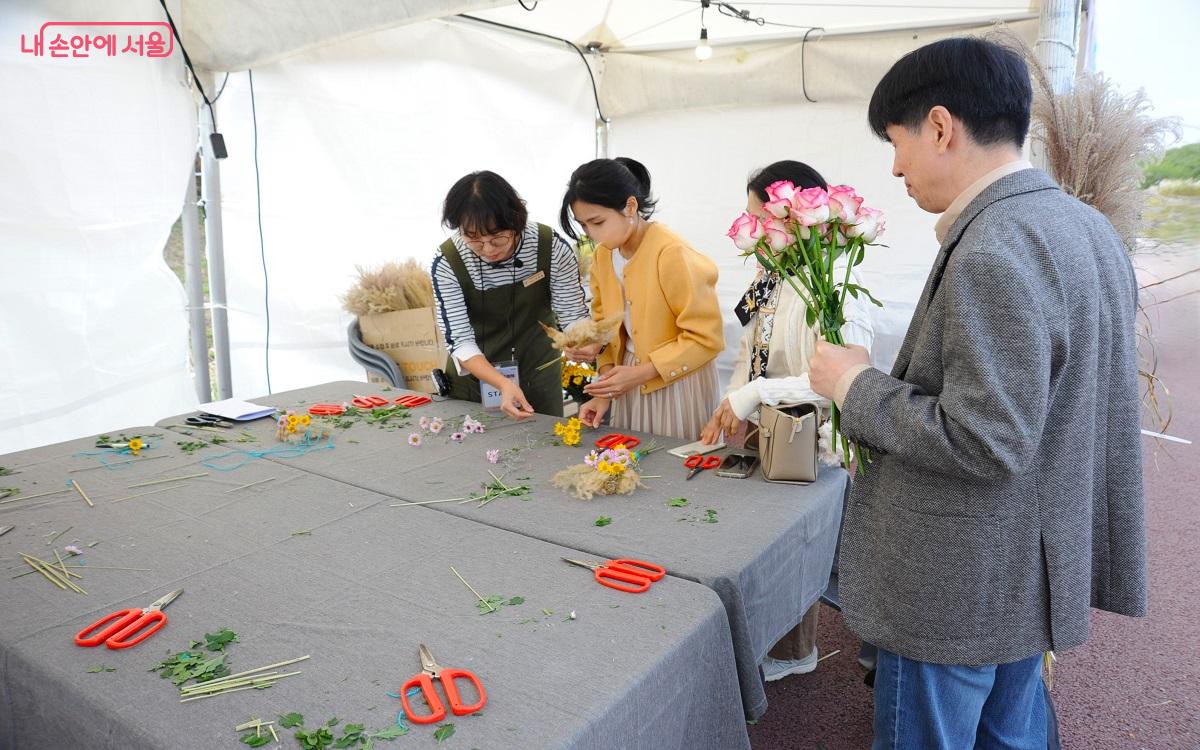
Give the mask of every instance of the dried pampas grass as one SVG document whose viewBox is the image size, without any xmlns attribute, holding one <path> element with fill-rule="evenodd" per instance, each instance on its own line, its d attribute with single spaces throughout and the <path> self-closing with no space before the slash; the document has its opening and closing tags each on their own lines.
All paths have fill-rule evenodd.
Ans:
<svg viewBox="0 0 1200 750">
<path fill-rule="evenodd" d="M 589 500 L 598 495 L 630 495 L 639 487 L 644 486 L 637 472 L 630 468 L 617 475 L 605 474 L 586 464 L 576 464 L 555 474 L 551 481 L 554 486 L 573 493 L 577 499 Z"/>
<path fill-rule="evenodd" d="M 410 259 L 402 263 L 390 262 L 376 269 L 356 267 L 359 277 L 357 284 L 342 297 L 344 309 L 358 316 L 430 307 L 434 306 L 432 282 L 428 273 L 416 260 Z"/>
<path fill-rule="evenodd" d="M 989 40 L 1008 46 L 1023 56 L 1029 67 L 1034 83 L 1031 136 L 1043 144 L 1048 170 L 1064 191 L 1097 209 L 1109 219 L 1131 255 L 1136 252 L 1145 194 L 1141 188 L 1142 164 L 1159 155 L 1169 134 L 1179 139 L 1179 124 L 1176 118 L 1154 118 L 1149 115 L 1151 105 L 1143 89 L 1124 97 L 1113 82 L 1096 73 L 1076 76 L 1072 92 L 1055 94 L 1049 74 L 1026 43 L 1011 31 L 1002 28 L 988 35 Z M 1171 419 L 1170 393 L 1157 375 L 1156 339 L 1144 308 L 1139 304 L 1139 374 L 1144 384 L 1142 398 L 1148 419 L 1164 432 Z"/>
<path fill-rule="evenodd" d="M 623 316 L 616 316 L 608 319 L 598 321 L 588 318 L 582 319 L 573 323 L 561 332 L 545 324 L 541 324 L 543 328 L 551 340 L 554 347 L 559 350 L 576 349 L 596 344 L 606 345 L 612 340 L 623 320 Z"/>
<path fill-rule="evenodd" d="M 1016 50 L 1027 61 L 1034 83 L 1031 136 L 1043 145 L 1048 170 L 1065 192 L 1094 207 L 1107 217 L 1132 254 L 1140 225 L 1143 194 L 1140 188 L 1142 163 L 1161 153 L 1166 136 L 1179 134 L 1177 121 L 1172 118 L 1154 118 L 1150 116 L 1151 104 L 1143 90 L 1124 96 L 1112 81 L 1098 74 L 1082 74 L 1076 77 L 1072 91 L 1056 95 L 1049 75 L 1031 48 L 1015 33 L 1003 29 L 988 35 L 990 40 Z"/>
</svg>

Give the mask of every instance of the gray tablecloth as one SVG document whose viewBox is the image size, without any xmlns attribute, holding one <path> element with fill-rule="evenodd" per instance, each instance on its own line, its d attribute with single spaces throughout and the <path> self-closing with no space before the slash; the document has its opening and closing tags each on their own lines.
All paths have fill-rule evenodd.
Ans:
<svg viewBox="0 0 1200 750">
<path fill-rule="evenodd" d="M 420 447 L 408 446 L 406 439 L 417 427 L 389 431 L 361 423 L 335 435 L 336 450 L 311 454 L 294 463 L 301 469 L 411 502 L 459 497 L 480 491 L 490 472 L 504 473 L 505 482 L 531 485 L 534 491 L 528 500 L 504 498 L 478 508 L 477 504 L 440 503 L 422 506 L 602 557 L 633 557 L 659 563 L 674 575 L 701 583 L 719 594 L 728 615 L 746 716 L 756 720 L 767 708 L 759 664 L 774 643 L 800 621 L 805 611 L 820 597 L 829 580 L 848 477 L 842 469 L 823 469 L 817 482 L 809 486 L 770 484 L 758 474 L 747 480 L 722 479 L 709 470 L 687 482 L 682 462 L 664 449 L 687 442 L 641 435 L 643 449 L 655 441 L 665 448 L 646 457 L 642 474 L 658 475 L 631 496 L 600 497 L 582 502 L 551 486 L 551 476 L 581 459 L 605 430 L 585 432 L 580 447 L 554 446 L 553 418 L 539 416 L 521 424 L 499 418 L 499 426 L 456 443 L 445 436 L 451 425 L 460 425 L 464 414 L 480 415 L 479 404 L 444 400 L 413 410 L 413 416 L 443 416 L 449 426 L 438 436 L 426 435 Z M 353 382 L 338 382 L 275 395 L 255 401 L 299 410 L 316 401 L 342 402 L 357 394 L 375 394 L 379 387 Z M 492 467 L 483 457 L 487 449 L 502 450 L 503 464 Z M 687 507 L 669 507 L 669 499 L 686 497 Z M 265 421 L 250 428 L 268 433 L 275 428 Z M 613 519 L 607 527 L 593 525 L 601 515 Z M 708 509 L 716 510 L 716 523 L 706 522 Z M 160 424 L 179 424 L 183 418 L 177 416 Z M 394 508 L 397 513 L 413 512 L 418 508 Z"/>
<path fill-rule="evenodd" d="M 386 696 L 418 669 L 417 643 L 425 642 L 442 664 L 472 669 L 487 688 L 489 702 L 480 715 L 448 718 L 458 730 L 446 748 L 748 748 L 727 621 L 717 596 L 695 583 L 669 576 L 638 597 L 612 591 L 558 561 L 579 552 L 423 508 L 390 508 L 388 497 L 268 461 L 254 460 L 236 470 L 187 480 L 173 490 L 117 503 L 112 500 L 142 491 L 128 484 L 207 471 L 198 461 L 225 451 L 221 446 L 186 456 L 171 441 L 147 453 L 171 456 L 124 469 L 66 473 L 95 459 L 73 456 L 93 443 L 89 439 L 0 457 L 0 465 L 19 472 L 0 481 L 32 494 L 76 476 L 97 506 L 91 509 L 75 494 L 0 506 L 0 524 L 17 528 L 0 538 L 0 555 L 11 572 L 1 580 L 3 613 L 0 617 L 0 748 L 241 748 L 232 726 L 256 716 L 267 720 L 297 710 L 313 725 L 334 717 L 379 729 L 394 722 L 400 702 Z M 240 640 L 227 649 L 234 672 L 311 653 L 302 673 L 270 688 L 181 704 L 171 683 L 147 671 L 158 659 L 223 626 L 237 631 Z M 169 625 L 141 645 L 122 651 L 76 647 L 74 634 L 114 608 L 144 605 L 177 586 L 186 590 L 168 609 Z M 84 596 L 58 590 L 37 574 L 18 578 L 18 550 L 45 558 L 72 541 L 85 548 Z M 448 569 L 452 564 L 484 595 L 524 596 L 525 603 L 480 616 L 473 596 Z M 415 727 L 393 746 L 435 747 L 432 727 Z M 73 527 L 49 547 L 47 534 Z M 115 672 L 88 673 L 96 665 L 115 667 Z M 268 478 L 272 481 L 231 492 L 232 488 Z M 150 570 L 106 570 L 101 565 Z"/>
</svg>

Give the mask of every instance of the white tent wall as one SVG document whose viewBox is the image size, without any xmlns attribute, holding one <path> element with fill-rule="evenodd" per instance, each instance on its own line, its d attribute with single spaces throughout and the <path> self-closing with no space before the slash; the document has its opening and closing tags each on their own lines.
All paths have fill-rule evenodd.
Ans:
<svg viewBox="0 0 1200 750">
<path fill-rule="evenodd" d="M 6 107 L 0 134 L 0 344 L 0 453 L 153 421 L 194 404 L 188 364 L 186 305 L 181 285 L 163 261 L 163 247 L 180 208 L 196 147 L 195 111 L 180 58 L 156 59 L 127 55 L 59 59 L 20 53 L 22 33 L 30 40 L 47 21 L 124 21 L 162 16 L 155 0 L 59 1 L 6 2 L 0 20 L 0 97 Z"/>
<path fill-rule="evenodd" d="M 796 42 L 717 48 L 712 59 L 699 65 L 689 51 L 606 55 L 601 88 L 602 106 L 614 121 L 610 143 L 612 155 L 627 155 L 643 161 L 650 170 L 660 202 L 660 218 L 713 258 L 721 269 L 718 291 L 726 321 L 726 350 L 718 362 L 723 379 L 729 374 L 742 330 L 731 311 L 755 272 L 754 262 L 745 262 L 725 235 L 734 217 L 745 207 L 745 182 L 754 169 L 782 159 L 802 160 L 816 168 L 831 184 L 852 184 L 870 205 L 886 212 L 885 247 L 871 249 L 860 271 L 863 282 L 885 305 L 872 310 L 876 336 L 873 357 L 877 366 L 888 369 L 895 358 L 938 246 L 932 232 L 936 217 L 920 210 L 906 194 L 901 180 L 891 176 L 893 150 L 870 131 L 865 110 L 875 84 L 898 57 L 919 46 L 950 36 L 987 33 L 993 25 L 834 36 L 804 46 Z M 1011 22 L 1008 27 L 1032 43 L 1037 31 L 1037 19 Z M 808 68 L 801 77 L 801 59 Z"/>
<path fill-rule="evenodd" d="M 864 283 L 886 306 L 872 316 L 877 330 L 875 362 L 887 368 L 893 360 L 938 246 L 933 236 L 934 217 L 915 208 L 899 180 L 890 176 L 892 148 L 876 139 L 866 126 L 865 104 L 838 103 L 834 104 L 709 109 L 643 115 L 620 120 L 612 130 L 613 153 L 640 159 L 650 171 L 659 202 L 659 218 L 715 260 L 720 270 L 718 292 L 726 326 L 726 351 L 718 362 L 724 383 L 727 379 L 742 329 L 732 311 L 754 275 L 754 261 L 741 258 L 726 233 L 734 217 L 745 208 L 747 179 L 752 170 L 781 159 L 795 159 L 811 164 L 832 184 L 852 184 L 874 206 L 887 212 L 887 228 L 882 240 L 889 248 L 872 248 L 860 269 Z"/>
<path fill-rule="evenodd" d="M 585 67 L 574 51 L 460 21 L 429 21 L 366 35 L 324 46 L 253 71 L 267 284 L 265 289 L 256 204 L 253 122 L 248 74 L 232 74 L 216 109 L 230 154 L 221 164 L 233 390 L 237 397 L 252 397 L 266 392 L 264 294 L 269 290 L 271 391 L 365 375 L 347 354 L 346 327 L 352 317 L 341 310 L 338 298 L 354 282 L 355 266 L 416 257 L 427 267 L 446 232 L 440 226 L 442 199 L 454 180 L 468 172 L 488 168 L 505 176 L 528 202 L 531 219 L 556 226 L 561 193 L 572 168 L 594 156 L 593 96 Z"/>
</svg>

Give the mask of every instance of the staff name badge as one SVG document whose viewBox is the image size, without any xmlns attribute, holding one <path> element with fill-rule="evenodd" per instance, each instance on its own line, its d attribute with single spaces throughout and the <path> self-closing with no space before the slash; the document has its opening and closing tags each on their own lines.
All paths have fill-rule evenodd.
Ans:
<svg viewBox="0 0 1200 750">
<path fill-rule="evenodd" d="M 539 271 L 523 280 L 523 286 L 527 288 L 545 278 L 546 275 L 544 271 Z"/>
<path fill-rule="evenodd" d="M 500 390 L 485 382 L 481 382 L 481 388 L 482 404 L 485 410 L 500 410 L 502 403 Z M 508 380 L 519 385 L 519 373 L 518 362 L 514 360 L 495 363 L 492 365 Z"/>
</svg>

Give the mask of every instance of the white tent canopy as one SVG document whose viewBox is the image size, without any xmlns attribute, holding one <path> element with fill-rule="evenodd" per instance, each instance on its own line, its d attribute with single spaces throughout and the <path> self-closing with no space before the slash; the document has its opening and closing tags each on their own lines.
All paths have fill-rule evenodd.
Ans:
<svg viewBox="0 0 1200 750">
<path fill-rule="evenodd" d="M 723 234 L 744 203 L 745 176 L 754 168 L 784 157 L 809 161 L 832 182 L 851 184 L 890 217 L 886 243 L 865 265 L 867 285 L 889 305 L 879 319 L 878 362 L 892 357 L 935 248 L 931 217 L 916 210 L 890 173 L 890 149 L 870 135 L 865 123 L 865 102 L 881 73 L 902 53 L 942 36 L 986 30 L 986 19 L 1003 18 L 1032 42 L 1037 33 L 1036 7 L 1004 0 L 857 3 L 821 6 L 790 2 L 731 3 L 771 22 L 762 26 L 720 14 L 715 3 L 704 14 L 715 56 L 701 64 L 692 55 L 700 24 L 700 3 L 692 0 L 541 0 L 531 13 L 514 4 L 491 1 L 356 3 L 310 0 L 259 2 L 185 0 L 169 4 L 192 60 L 205 76 L 230 155 L 219 164 L 233 394 L 254 397 L 272 391 L 362 375 L 345 351 L 346 315 L 336 298 L 351 284 L 354 267 L 413 256 L 427 262 L 441 239 L 440 200 L 451 183 L 467 171 L 490 168 L 505 175 L 526 198 L 533 219 L 556 225 L 561 192 L 571 169 L 596 155 L 596 117 L 591 78 L 580 55 L 564 44 L 453 16 L 458 12 L 607 49 L 587 56 L 611 130 L 608 155 L 632 155 L 650 167 L 662 219 L 719 262 L 722 305 L 729 309 L 752 275 Z M 22 116 L 5 120 L 0 238 L 7 266 L 0 278 L 0 336 L 7 346 L 0 368 L 0 453 L 147 421 L 196 406 L 188 370 L 186 297 L 162 261 L 163 242 L 179 215 L 196 151 L 198 113 L 180 57 L 55 60 L 17 52 L 0 48 L 0 91 Z M 0 12 L 0 28 L 13 40 L 52 20 L 162 20 L 156 1 L 21 0 Z M 727 345 L 739 332 L 729 315 Z"/>
</svg>

